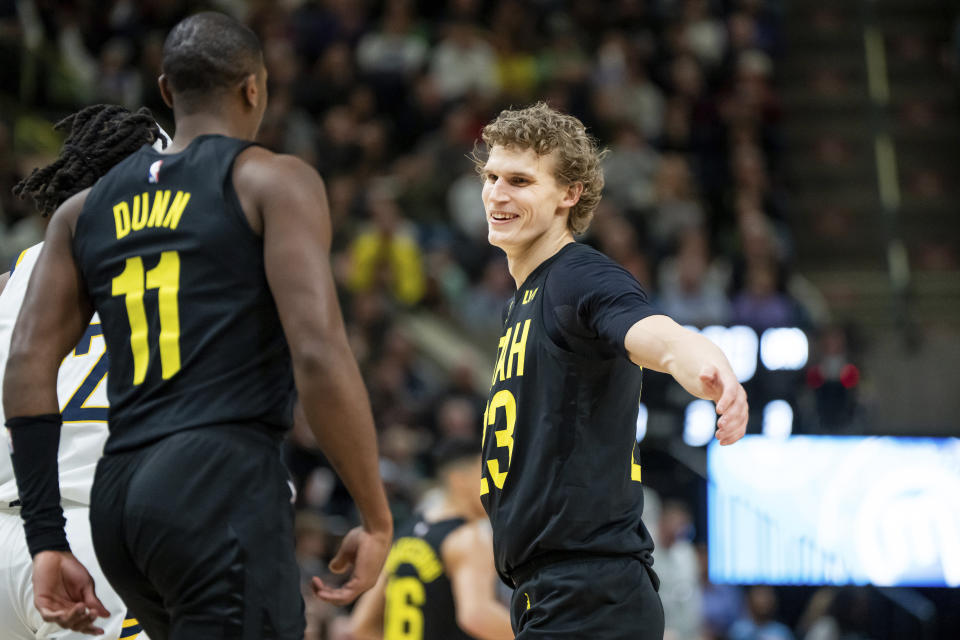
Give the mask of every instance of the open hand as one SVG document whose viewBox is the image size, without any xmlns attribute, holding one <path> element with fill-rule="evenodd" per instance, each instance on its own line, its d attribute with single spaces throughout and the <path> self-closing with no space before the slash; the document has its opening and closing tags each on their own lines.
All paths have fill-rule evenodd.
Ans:
<svg viewBox="0 0 960 640">
<path fill-rule="evenodd" d="M 316 576 L 312 580 L 311 587 L 316 597 L 324 601 L 337 605 L 346 605 L 353 601 L 361 594 L 373 586 L 376 582 L 385 560 L 391 543 L 391 535 L 370 532 L 362 527 L 355 527 L 346 534 L 336 555 L 329 564 L 329 569 L 335 573 L 342 574 L 353 568 L 352 574 L 344 585 L 336 588 L 326 584 Z"/>
<path fill-rule="evenodd" d="M 97 617 L 109 617 L 110 613 L 105 608 L 95 594 L 94 581 L 83 565 L 70 552 L 58 551 L 42 551 L 33 558 L 33 581 L 35 606 L 45 621 L 54 623 L 66 629 L 92 635 L 103 635 L 103 629 L 95 626 L 94 622 Z"/>
<path fill-rule="evenodd" d="M 722 370 L 712 365 L 707 365 L 700 371 L 699 378 L 708 396 L 715 401 L 717 413 L 720 417 L 717 423 L 716 437 L 721 445 L 733 444 L 745 434 L 749 413 L 746 392 L 731 370 Z"/>
</svg>

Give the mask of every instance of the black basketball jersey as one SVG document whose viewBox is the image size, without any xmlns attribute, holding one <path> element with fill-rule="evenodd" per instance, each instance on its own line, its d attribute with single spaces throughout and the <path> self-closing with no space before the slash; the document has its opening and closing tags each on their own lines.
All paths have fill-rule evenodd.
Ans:
<svg viewBox="0 0 960 640">
<path fill-rule="evenodd" d="M 117 165 L 91 189 L 78 220 L 73 243 L 75 256 L 91 299 L 100 318 L 110 360 L 108 383 L 110 435 L 104 450 L 109 453 L 142 446 L 177 431 L 203 425 L 256 423 L 281 432 L 290 426 L 293 382 L 290 354 L 265 276 L 262 239 L 252 230 L 242 210 L 231 180 L 234 159 L 252 143 L 217 135 L 203 135 L 178 154 L 162 154 L 147 145 Z"/>
<path fill-rule="evenodd" d="M 456 611 L 451 585 L 442 562 L 441 545 L 448 535 L 466 523 L 461 517 L 431 523 L 419 517 L 402 528 L 389 553 L 385 565 L 387 576 L 384 616 L 384 640 L 456 640 L 473 638 L 461 630 L 456 622 Z"/>
<path fill-rule="evenodd" d="M 651 539 L 641 520 L 643 503 L 636 429 L 642 370 L 620 354 L 603 357 L 575 353 L 558 346 L 548 334 L 544 322 L 544 286 L 551 271 L 591 249 L 573 243 L 537 267 L 518 290 L 510 304 L 498 350 L 490 394 L 483 420 L 483 475 L 481 481 L 481 499 L 493 525 L 495 562 L 499 573 L 508 585 L 512 571 L 544 554 L 562 552 L 639 555 L 654 548 Z"/>
</svg>

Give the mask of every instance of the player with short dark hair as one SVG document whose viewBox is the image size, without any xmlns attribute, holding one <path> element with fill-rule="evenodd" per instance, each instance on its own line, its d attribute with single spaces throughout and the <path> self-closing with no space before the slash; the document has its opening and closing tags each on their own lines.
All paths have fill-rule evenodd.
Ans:
<svg viewBox="0 0 960 640">
<path fill-rule="evenodd" d="M 602 154 L 579 120 L 540 103 L 526 109 L 505 110 L 482 130 L 487 154 L 477 154 L 490 242 L 505 251 L 517 291 L 506 312 L 487 408 L 484 417 L 482 499 L 493 526 L 495 562 L 502 579 L 515 588 L 511 613 L 517 638 L 616 638 L 648 640 L 663 638 L 664 622 L 651 555 L 653 542 L 641 519 L 643 500 L 635 427 L 643 366 L 669 373 L 691 394 L 717 402 L 719 443 L 730 444 L 744 435 L 748 413 L 746 395 L 721 350 L 708 340 L 656 312 L 636 279 L 606 256 L 573 239 L 587 227 L 603 190 Z"/>
<path fill-rule="evenodd" d="M 496 597 L 495 588 L 496 579 L 489 526 L 476 492 L 476 478 L 480 465 L 480 455 L 473 440 L 451 439 L 441 443 L 433 453 L 441 492 L 438 500 L 400 529 L 377 585 L 361 598 L 354 610 L 351 621 L 353 637 L 358 640 L 451 640 L 476 638 L 487 640 L 513 639 L 509 613 Z"/>
<path fill-rule="evenodd" d="M 61 418 L 55 392 L 57 367 L 83 334 L 94 310 L 99 314 L 110 359 L 108 383 L 110 431 L 91 494 L 91 526 L 98 559 L 109 580 L 152 638 L 302 639 L 304 615 L 293 548 L 292 496 L 279 445 L 291 422 L 295 388 L 310 427 L 357 503 L 363 524 L 348 533 L 330 568 L 353 573 L 344 585 L 335 589 L 314 578 L 316 596 L 343 605 L 374 584 L 392 538 L 392 522 L 380 477 L 372 418 L 359 370 L 348 345 L 329 264 L 330 222 L 323 182 L 312 168 L 294 157 L 274 154 L 253 144 L 266 107 L 266 73 L 257 41 L 248 28 L 220 14 L 200 13 L 177 24 L 166 44 L 160 91 L 174 112 L 176 135 L 164 154 L 145 146 L 114 167 L 92 187 L 68 199 L 52 217 L 12 341 L 3 394 L 28 546 L 34 558 L 34 590 L 57 604 L 43 616 L 68 628 L 95 634 L 95 617 L 105 614 L 86 571 L 69 552 L 57 488 L 56 457 Z M 218 90 L 205 94 L 197 91 L 203 78 Z M 213 52 L 207 43 L 222 43 L 227 49 Z M 170 67 L 181 86 L 165 74 Z"/>
</svg>

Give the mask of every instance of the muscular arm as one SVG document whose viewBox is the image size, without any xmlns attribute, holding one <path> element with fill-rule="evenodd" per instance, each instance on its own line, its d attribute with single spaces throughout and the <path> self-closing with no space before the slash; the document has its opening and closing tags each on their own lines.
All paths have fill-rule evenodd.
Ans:
<svg viewBox="0 0 960 640">
<path fill-rule="evenodd" d="M 8 425 L 18 421 L 23 423 L 15 429 L 11 426 L 12 460 L 23 505 L 22 512 L 29 547 L 33 556 L 34 603 L 44 620 L 83 633 L 103 633 L 93 624 L 97 616 L 106 617 L 110 615 L 96 596 L 93 582 L 86 570 L 60 542 L 65 539 L 57 483 L 57 443 L 59 436 L 59 406 L 56 389 L 59 364 L 83 335 L 93 311 L 72 252 L 72 231 L 87 194 L 85 190 L 65 202 L 54 215 L 46 231 L 45 243 L 33 272 L 14 330 L 3 384 L 3 403 Z M 57 422 L 41 421 L 38 417 L 56 413 Z"/>
<path fill-rule="evenodd" d="M 384 613 L 385 607 L 385 595 L 387 580 L 387 573 L 382 571 L 376 585 L 359 599 L 351 615 L 350 628 L 354 640 L 381 640 L 383 636 Z"/>
<path fill-rule="evenodd" d="M 625 347 L 632 361 L 641 366 L 670 374 L 689 392 L 695 396 L 715 402 L 719 416 L 717 437 L 722 445 L 731 444 L 741 438 L 745 432 L 749 409 L 745 391 L 738 381 L 726 357 L 718 347 L 705 337 L 682 327 L 668 317 L 661 315 L 653 315 L 636 322 L 628 331 L 625 338 Z"/>
<path fill-rule="evenodd" d="M 63 358 L 74 348 L 86 329 L 93 311 L 72 253 L 72 227 L 83 206 L 87 190 L 65 202 L 54 215 L 46 231 L 45 242 L 31 276 L 26 295 L 14 329 L 3 385 L 4 412 L 7 418 L 59 413 L 59 405 L 56 393 L 57 374 Z"/>
<path fill-rule="evenodd" d="M 496 599 L 495 591 L 496 577 L 490 532 L 480 523 L 471 523 L 458 529 L 445 540 L 441 548 L 441 553 L 444 565 L 451 582 L 455 604 L 457 625 L 466 633 L 482 640 L 514 639 L 508 609 Z"/>
<path fill-rule="evenodd" d="M 291 352 L 296 385 L 303 411 L 319 445 L 353 497 L 363 521 L 363 529 L 350 532 L 330 568 L 342 572 L 354 564 L 354 574 L 341 589 L 328 589 L 315 579 L 316 594 L 336 604 L 347 604 L 374 583 L 384 560 L 392 535 L 392 521 L 380 475 L 375 431 L 367 394 L 356 362 L 349 347 L 334 284 L 329 257 L 331 227 L 324 186 L 317 172 L 293 156 L 276 156 L 256 147 L 245 153 L 249 158 L 235 173 L 238 192 L 251 190 L 261 216 L 266 275 Z"/>
</svg>

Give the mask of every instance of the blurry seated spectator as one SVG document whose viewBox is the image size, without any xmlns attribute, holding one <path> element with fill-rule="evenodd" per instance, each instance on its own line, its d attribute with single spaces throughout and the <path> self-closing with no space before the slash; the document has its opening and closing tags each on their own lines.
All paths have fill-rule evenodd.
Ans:
<svg viewBox="0 0 960 640">
<path fill-rule="evenodd" d="M 800 324 L 801 318 L 798 305 L 788 295 L 777 288 L 778 266 L 770 261 L 759 260 L 747 264 L 744 287 L 733 297 L 733 310 L 732 323 L 743 324 L 758 330 L 774 327 L 788 327 Z"/>
<path fill-rule="evenodd" d="M 710 3 L 706 0 L 686 0 L 683 19 L 685 24 L 683 35 L 690 48 L 702 64 L 709 68 L 720 64 L 725 50 L 727 38 L 724 26 L 722 22 L 710 14 Z"/>
<path fill-rule="evenodd" d="M 646 139 L 653 140 L 661 135 L 666 104 L 662 91 L 650 78 L 645 64 L 637 60 L 631 60 L 628 66 L 627 80 L 622 89 L 624 114 L 632 120 Z"/>
<path fill-rule="evenodd" d="M 357 48 L 357 60 L 360 70 L 373 78 L 375 82 L 400 82 L 417 72 L 425 62 L 428 52 L 427 42 L 416 27 L 411 0 L 389 0 L 385 5 L 379 29 L 369 32 L 360 39 Z"/>
<path fill-rule="evenodd" d="M 848 586 L 838 589 L 826 590 L 827 606 L 825 612 L 811 621 L 810 627 L 802 640 L 870 640 L 874 637 L 870 632 L 871 621 L 870 610 L 870 603 L 867 592 L 861 587 Z"/>
<path fill-rule="evenodd" d="M 648 292 L 652 292 L 651 265 L 647 255 L 643 250 L 636 228 L 611 204 L 601 200 L 591 231 L 599 250 L 614 260 L 628 271 L 645 287 Z"/>
<path fill-rule="evenodd" d="M 748 615 L 735 622 L 729 632 L 729 640 L 794 640 L 794 636 L 788 627 L 782 623 L 775 620 L 777 605 L 777 599 L 776 594 L 770 586 L 758 585 L 750 588 L 747 593 Z"/>
<path fill-rule="evenodd" d="M 501 255 L 496 255 L 489 259 L 483 271 L 481 279 L 472 289 L 459 311 L 460 320 L 466 328 L 495 340 L 503 326 L 505 305 L 515 291 L 514 282 L 510 275 L 505 257 Z"/>
<path fill-rule="evenodd" d="M 473 24 L 465 21 L 454 21 L 446 26 L 444 37 L 433 49 L 430 62 L 430 72 L 438 89 L 445 99 L 454 100 L 462 97 L 471 92 L 481 95 L 491 95 L 498 90 L 495 52 L 491 45 L 482 38 Z"/>
<path fill-rule="evenodd" d="M 847 329 L 837 325 L 831 325 L 826 327 L 816 341 L 815 354 L 807 371 L 806 379 L 808 387 L 812 390 L 820 429 L 827 432 L 834 432 L 843 428 L 857 428 L 856 418 L 861 408 L 859 401 L 860 370 L 853 362 L 853 358 L 849 348 Z"/>
<path fill-rule="evenodd" d="M 663 250 L 672 244 L 681 232 L 692 227 L 702 227 L 705 221 L 705 215 L 695 189 L 689 165 L 683 155 L 669 152 L 662 157 L 656 183 L 656 207 L 650 228 L 653 239 L 657 247 Z"/>
<path fill-rule="evenodd" d="M 604 197 L 616 202 L 620 207 L 629 210 L 643 209 L 653 205 L 656 197 L 654 185 L 659 167 L 660 155 L 648 145 L 641 131 L 629 121 L 623 121 L 615 130 L 610 152 L 603 160 L 605 182 Z"/>
<path fill-rule="evenodd" d="M 702 607 L 699 585 L 699 568 L 697 555 L 691 540 L 693 536 L 693 523 L 691 511 L 683 502 L 668 500 L 664 502 L 658 525 L 653 533 L 656 546 L 654 552 L 655 568 L 661 580 L 660 595 L 663 604 L 665 623 L 665 640 L 696 640 L 701 625 Z"/>
<path fill-rule="evenodd" d="M 130 66 L 131 58 L 133 53 L 131 45 L 126 39 L 116 38 L 108 42 L 101 51 L 97 82 L 96 101 L 120 104 L 134 110 L 139 105 L 141 92 L 141 78 L 134 68 Z"/>
<path fill-rule="evenodd" d="M 702 632 L 703 640 L 720 640 L 726 638 L 729 629 L 735 621 L 744 616 L 746 612 L 743 593 L 739 586 L 728 584 L 714 584 L 709 581 L 707 544 L 697 544 L 697 551 L 699 563 L 703 618 Z"/>
<path fill-rule="evenodd" d="M 354 292 L 381 290 L 403 305 L 415 305 L 425 293 L 425 280 L 420 249 L 412 229 L 404 219 L 392 195 L 385 188 L 375 189 L 369 194 L 368 207 L 371 223 L 367 228 L 358 233 L 349 250 L 351 263 L 347 286 Z"/>
<path fill-rule="evenodd" d="M 731 306 L 725 293 L 730 270 L 717 261 L 711 261 L 707 237 L 700 228 L 687 229 L 680 237 L 677 253 L 662 262 L 659 270 L 658 305 L 661 310 L 681 324 L 696 326 L 700 328 L 716 324 L 728 324 L 731 314 Z"/>
</svg>

